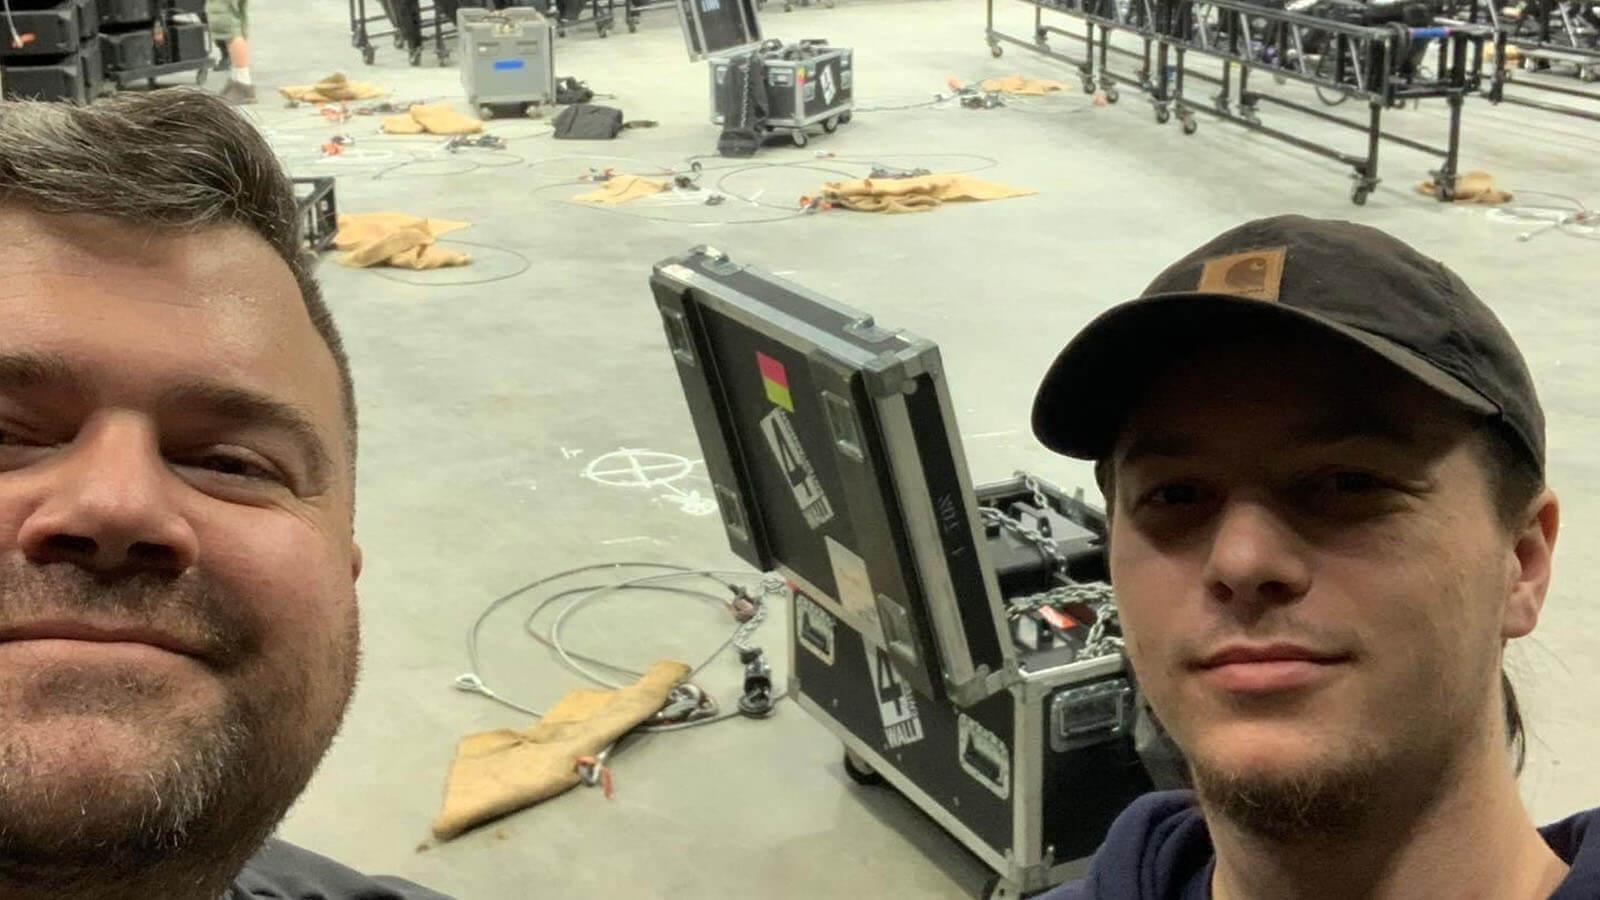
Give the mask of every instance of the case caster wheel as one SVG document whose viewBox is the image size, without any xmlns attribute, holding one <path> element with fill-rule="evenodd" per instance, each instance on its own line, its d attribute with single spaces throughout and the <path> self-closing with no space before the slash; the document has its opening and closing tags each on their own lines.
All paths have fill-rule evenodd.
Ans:
<svg viewBox="0 0 1600 900">
<path fill-rule="evenodd" d="M 1259 114 L 1252 109 L 1248 108 L 1240 109 L 1239 117 L 1244 121 L 1252 125 L 1261 125 L 1261 120 Z"/>
<path fill-rule="evenodd" d="M 1171 114 L 1170 110 L 1162 106 L 1156 106 L 1154 114 L 1155 119 L 1158 124 L 1165 124 L 1169 122 L 1171 118 Z"/>
<path fill-rule="evenodd" d="M 1353 190 L 1351 198 L 1353 204 L 1360 206 L 1365 206 L 1371 189 L 1363 186 L 1358 186 Z"/>
<path fill-rule="evenodd" d="M 420 66 L 422 58 L 422 51 L 419 47 L 410 51 L 409 56 L 409 64 L 414 67 Z"/>
<path fill-rule="evenodd" d="M 1198 129 L 1198 123 L 1193 117 L 1187 117 L 1182 119 L 1182 130 L 1185 135 L 1193 135 Z"/>
<path fill-rule="evenodd" d="M 630 34 L 638 33 L 638 22 L 635 20 L 630 20 L 627 24 L 627 29 Z"/>
<path fill-rule="evenodd" d="M 997 875 L 989 878 L 977 894 L 979 900 L 1019 900 L 1025 896 L 1014 886 Z"/>
<path fill-rule="evenodd" d="M 846 749 L 843 754 L 842 763 L 845 772 L 856 784 L 867 787 L 884 785 L 884 778 L 875 771 L 864 761 L 860 760 L 850 751 Z"/>
<path fill-rule="evenodd" d="M 597 26 L 596 30 L 599 38 L 604 39 L 608 37 L 609 33 L 609 28 L 602 26 Z"/>
<path fill-rule="evenodd" d="M 495 110 L 491 105 L 483 104 L 478 107 L 479 117 L 486 121 L 495 118 Z"/>
<path fill-rule="evenodd" d="M 840 118 L 836 116 L 826 120 L 822 123 L 822 127 L 825 133 L 832 134 L 836 132 L 839 126 Z"/>
<path fill-rule="evenodd" d="M 1454 185 L 1441 180 L 1435 182 L 1435 188 L 1434 193 L 1437 200 L 1441 202 L 1452 202 L 1455 198 Z"/>
<path fill-rule="evenodd" d="M 365 65 L 373 65 L 375 60 L 375 48 L 369 46 L 362 48 L 362 60 Z"/>
<path fill-rule="evenodd" d="M 528 103 L 523 108 L 523 114 L 525 118 L 539 119 L 543 117 L 542 108 L 540 103 Z"/>
<path fill-rule="evenodd" d="M 809 142 L 809 135 L 802 129 L 797 129 L 791 133 L 791 138 L 794 146 L 798 148 L 804 148 Z"/>
<path fill-rule="evenodd" d="M 450 65 L 452 60 L 451 54 L 447 51 L 440 51 L 437 55 L 438 62 L 441 67 L 446 67 Z"/>
<path fill-rule="evenodd" d="M 1091 78 L 1084 78 L 1082 81 L 1082 85 L 1083 93 L 1091 95 L 1095 92 L 1097 86 L 1095 81 Z"/>
<path fill-rule="evenodd" d="M 1004 55 L 1004 47 L 998 44 L 991 44 L 990 47 L 991 56 L 998 59 Z"/>
<path fill-rule="evenodd" d="M 1120 98 L 1120 94 L 1115 87 L 1107 87 L 1105 90 L 1105 99 L 1108 104 L 1116 104 Z"/>
<path fill-rule="evenodd" d="M 850 110 L 842 113 L 837 117 L 840 125 L 849 124 L 853 118 L 853 114 Z"/>
</svg>

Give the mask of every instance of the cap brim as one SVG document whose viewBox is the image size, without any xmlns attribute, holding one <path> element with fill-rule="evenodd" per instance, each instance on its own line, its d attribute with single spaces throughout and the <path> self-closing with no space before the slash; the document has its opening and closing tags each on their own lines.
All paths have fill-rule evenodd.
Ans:
<svg viewBox="0 0 1600 900">
<path fill-rule="evenodd" d="M 1395 342 L 1294 307 L 1226 294 L 1180 293 L 1143 298 L 1119 305 L 1094 320 L 1070 342 L 1050 367 L 1036 395 L 1032 413 L 1033 432 L 1047 448 L 1071 457 L 1094 460 L 1108 456 L 1129 407 L 1138 400 L 1151 378 L 1163 371 L 1174 355 L 1215 341 L 1248 335 L 1298 330 L 1364 350 L 1472 412 L 1491 416 L 1501 412 L 1495 404 L 1453 376 Z"/>
</svg>

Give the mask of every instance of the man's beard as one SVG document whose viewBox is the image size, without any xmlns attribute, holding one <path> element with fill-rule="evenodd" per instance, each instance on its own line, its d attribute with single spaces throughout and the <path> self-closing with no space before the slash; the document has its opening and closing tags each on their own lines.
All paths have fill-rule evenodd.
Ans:
<svg viewBox="0 0 1600 900">
<path fill-rule="evenodd" d="M 180 681 L 140 666 L 54 666 L 6 684 L 0 711 L 0 884 L 27 885 L 47 895 L 123 896 L 136 883 L 142 896 L 180 897 L 219 891 L 280 821 L 307 783 L 331 742 L 353 687 L 356 665 L 356 633 L 353 609 L 345 632 L 316 641 L 293 658 L 263 658 L 261 628 L 238 603 L 195 572 L 176 579 L 143 574 L 107 581 L 73 566 L 0 567 L 0 627 L 31 619 L 107 615 L 182 635 L 204 648 L 223 700 L 195 712 L 172 708 L 186 698 Z M 83 726 L 95 735 L 108 728 L 122 746 L 66 748 L 48 732 L 57 722 L 67 731 Z M 332 672 L 318 664 L 334 659 Z"/>
<path fill-rule="evenodd" d="M 1295 843 L 1310 839 L 1329 839 L 1357 832 L 1367 822 L 1383 767 L 1375 756 L 1365 754 L 1309 771 L 1283 775 L 1228 770 L 1191 760 L 1191 778 L 1204 806 L 1255 837 L 1279 843 Z"/>
</svg>

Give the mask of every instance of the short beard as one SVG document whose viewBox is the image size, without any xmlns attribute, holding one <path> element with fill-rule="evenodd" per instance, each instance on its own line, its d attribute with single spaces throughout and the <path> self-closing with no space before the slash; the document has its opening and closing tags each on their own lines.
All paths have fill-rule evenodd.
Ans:
<svg viewBox="0 0 1600 900">
<path fill-rule="evenodd" d="M 136 576 L 106 584 L 77 569 L 0 567 L 0 620 L 20 620 L 30 614 L 116 611 L 135 621 L 152 621 L 206 638 L 221 659 L 215 673 L 225 687 L 220 705 L 191 715 L 165 709 L 184 687 L 143 667 L 111 668 L 52 667 L 9 684 L 0 709 L 0 896 L 16 887 L 24 896 L 102 898 L 128 897 L 215 898 L 263 843 L 304 788 L 333 739 L 354 684 L 358 661 L 355 617 L 292 660 L 265 658 L 258 626 L 242 617 L 243 603 L 221 595 L 204 578 L 165 580 Z M 28 730 L 60 720 L 69 729 L 74 718 L 127 730 L 126 746 L 47 747 Z M 96 756 L 132 756 L 144 764 L 123 772 Z"/>
<path fill-rule="evenodd" d="M 1334 766 L 1288 776 L 1263 776 L 1255 773 L 1226 771 L 1191 761 L 1191 777 L 1204 807 L 1251 835 L 1271 842 L 1291 844 L 1312 840 L 1326 840 L 1354 834 L 1365 826 L 1374 810 L 1382 766 L 1377 758 L 1366 754 Z"/>
</svg>

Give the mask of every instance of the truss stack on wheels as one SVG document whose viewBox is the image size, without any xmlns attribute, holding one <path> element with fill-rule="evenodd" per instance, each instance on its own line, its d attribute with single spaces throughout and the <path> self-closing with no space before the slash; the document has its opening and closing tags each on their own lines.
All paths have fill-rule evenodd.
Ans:
<svg viewBox="0 0 1600 900">
<path fill-rule="evenodd" d="M 1439 157 L 1440 165 L 1432 174 L 1439 200 L 1453 199 L 1458 166 L 1462 105 L 1467 96 L 1501 82 L 1503 54 L 1494 52 L 1497 36 L 1492 28 L 1467 24 L 1418 28 L 1395 23 L 1378 26 L 1351 24 L 1236 0 L 1022 0 L 1034 8 L 1034 33 L 1026 38 L 997 31 L 994 20 L 995 0 L 988 0 L 987 38 L 993 54 L 999 57 L 1008 43 L 1077 67 L 1085 92 L 1103 91 L 1107 102 L 1117 102 L 1119 83 L 1146 93 L 1158 124 L 1176 120 L 1184 134 L 1195 134 L 1200 112 L 1350 166 L 1353 173 L 1352 202 L 1362 205 L 1379 182 L 1379 148 L 1384 140 Z M 1451 108 L 1444 146 L 1437 147 L 1383 131 L 1383 111 L 1422 99 L 1443 99 Z M 1263 122 L 1263 105 L 1286 109 L 1361 133 L 1366 139 L 1364 153 L 1345 152 Z M 1369 111 L 1363 120 L 1347 118 L 1273 92 L 1271 86 L 1292 81 L 1312 86 L 1327 98 L 1365 101 Z M 1220 77 L 1192 70 L 1188 63 L 1194 54 L 1223 63 Z M 1082 21 L 1083 34 L 1045 23 L 1046 12 Z M 1082 57 L 1065 54 L 1051 44 L 1057 36 L 1083 44 Z M 1119 31 L 1140 39 L 1142 52 L 1111 43 Z M 1197 99 L 1189 90 L 1194 81 L 1216 89 L 1215 94 Z M 1109 66 L 1113 57 L 1135 61 L 1137 69 L 1118 71 Z M 1263 90 L 1261 75 L 1271 79 Z"/>
<path fill-rule="evenodd" d="M 387 39 L 392 39 L 395 48 L 406 52 L 410 65 L 417 66 L 421 64 L 424 54 L 431 48 L 439 64 L 445 66 L 451 63 L 451 50 L 456 34 L 454 10 L 458 3 L 436 1 L 430 4 L 417 0 L 378 0 L 376 11 L 369 9 L 368 0 L 348 0 L 351 40 L 352 44 L 361 54 L 364 64 L 371 65 L 375 62 L 378 48 Z"/>
<path fill-rule="evenodd" d="M 1529 73 L 1525 78 L 1506 67 L 1484 93 L 1491 102 L 1529 108 L 1600 122 L 1600 89 L 1589 85 L 1600 77 L 1600 18 L 1593 6 L 1574 0 L 1524 0 L 1518 5 L 1501 7 L 1496 0 L 1460 0 L 1440 21 L 1444 24 L 1464 24 L 1491 27 L 1500 35 L 1504 45 L 1515 49 L 1519 67 Z M 1559 75 L 1570 75 L 1583 84 L 1573 84 Z"/>
</svg>

